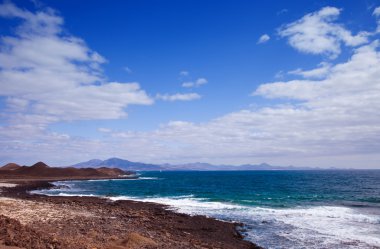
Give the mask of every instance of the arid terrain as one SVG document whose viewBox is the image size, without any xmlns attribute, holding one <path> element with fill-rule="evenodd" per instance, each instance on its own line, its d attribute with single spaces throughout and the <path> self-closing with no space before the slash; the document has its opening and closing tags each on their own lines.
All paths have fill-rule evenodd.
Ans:
<svg viewBox="0 0 380 249">
<path fill-rule="evenodd" d="M 259 248 L 249 242 L 244 240 L 237 230 L 238 224 L 224 222 L 202 216 L 192 216 L 181 214 L 168 210 L 166 206 L 152 203 L 146 203 L 131 201 L 111 201 L 106 199 L 91 197 L 52 197 L 32 194 L 28 192 L 35 189 L 48 188 L 52 186 L 47 180 L 40 181 L 35 177 L 30 176 L 26 179 L 0 178 L 0 249 L 23 248 L 33 249 L 52 248 L 99 248 L 115 249 L 130 248 L 222 248 L 228 249 L 239 248 Z M 99 178 L 107 177 L 102 174 Z M 59 175 L 52 177 L 58 179 Z"/>
</svg>

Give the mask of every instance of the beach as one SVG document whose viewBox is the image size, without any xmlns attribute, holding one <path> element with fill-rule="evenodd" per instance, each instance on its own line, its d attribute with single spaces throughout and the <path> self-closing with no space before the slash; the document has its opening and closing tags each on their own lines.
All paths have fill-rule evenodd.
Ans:
<svg viewBox="0 0 380 249">
<path fill-rule="evenodd" d="M 29 180 L 25 181 L 18 179 L 5 181 L 0 184 L 0 248 L 87 248 L 112 248 L 116 249 L 127 248 L 222 248 L 230 249 L 235 248 L 260 248 L 245 240 L 237 230 L 238 224 L 225 222 L 203 216 L 191 216 L 168 210 L 166 206 L 159 204 L 124 200 L 112 201 L 108 199 L 93 197 L 73 197 L 49 196 L 30 194 L 29 191 L 48 188 L 53 186 L 47 181 Z"/>
</svg>

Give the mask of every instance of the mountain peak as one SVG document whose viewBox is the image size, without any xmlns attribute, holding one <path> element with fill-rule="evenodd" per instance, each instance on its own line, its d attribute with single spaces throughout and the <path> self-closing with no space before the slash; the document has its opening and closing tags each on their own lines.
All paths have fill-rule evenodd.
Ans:
<svg viewBox="0 0 380 249">
<path fill-rule="evenodd" d="M 76 167 L 114 167 L 129 171 L 144 170 L 161 170 L 161 166 L 152 164 L 148 164 L 136 162 L 129 161 L 124 159 L 114 157 L 102 161 L 100 160 L 98 161 L 95 159 L 85 162 L 78 163 L 72 166 Z"/>
<path fill-rule="evenodd" d="M 115 157 L 112 158 L 110 158 L 103 161 L 106 162 L 115 162 L 119 161 L 130 162 L 130 161 L 123 159 Z"/>
<path fill-rule="evenodd" d="M 46 163 L 39 161 L 41 162 L 38 162 L 31 166 L 31 167 L 36 168 L 49 168 L 49 166 L 45 164 Z"/>
<path fill-rule="evenodd" d="M 270 164 L 266 163 L 262 163 L 258 166 L 262 166 L 265 167 L 272 166 Z"/>
</svg>

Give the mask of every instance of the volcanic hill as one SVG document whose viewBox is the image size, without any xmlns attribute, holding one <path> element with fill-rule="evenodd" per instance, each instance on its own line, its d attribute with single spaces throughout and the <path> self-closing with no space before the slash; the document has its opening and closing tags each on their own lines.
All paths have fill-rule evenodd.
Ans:
<svg viewBox="0 0 380 249">
<path fill-rule="evenodd" d="M 0 168 L 0 179 L 3 178 L 24 178 L 28 179 L 33 178 L 68 178 L 72 179 L 91 178 L 113 178 L 131 175 L 131 172 L 127 172 L 117 168 L 109 168 L 105 167 L 99 168 L 80 168 L 80 169 L 72 167 L 51 167 L 42 162 L 38 162 L 31 166 L 20 166 L 16 164 L 11 163 L 7 164 Z"/>
</svg>

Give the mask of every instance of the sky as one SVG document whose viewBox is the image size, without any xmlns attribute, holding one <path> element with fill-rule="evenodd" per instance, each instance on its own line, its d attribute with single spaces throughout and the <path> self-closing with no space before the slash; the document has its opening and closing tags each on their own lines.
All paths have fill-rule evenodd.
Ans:
<svg viewBox="0 0 380 249">
<path fill-rule="evenodd" d="M 0 2 L 0 164 L 11 162 L 28 165 L 40 160 L 55 166 L 71 165 L 78 162 L 96 158 L 101 159 L 116 157 L 147 163 L 174 163 L 205 162 L 217 164 L 256 164 L 264 162 L 275 165 L 380 169 L 380 0 L 344 1 L 315 1 L 309 0 L 279 1 L 147 0 L 87 1 L 41 0 L 14 0 Z"/>
</svg>

